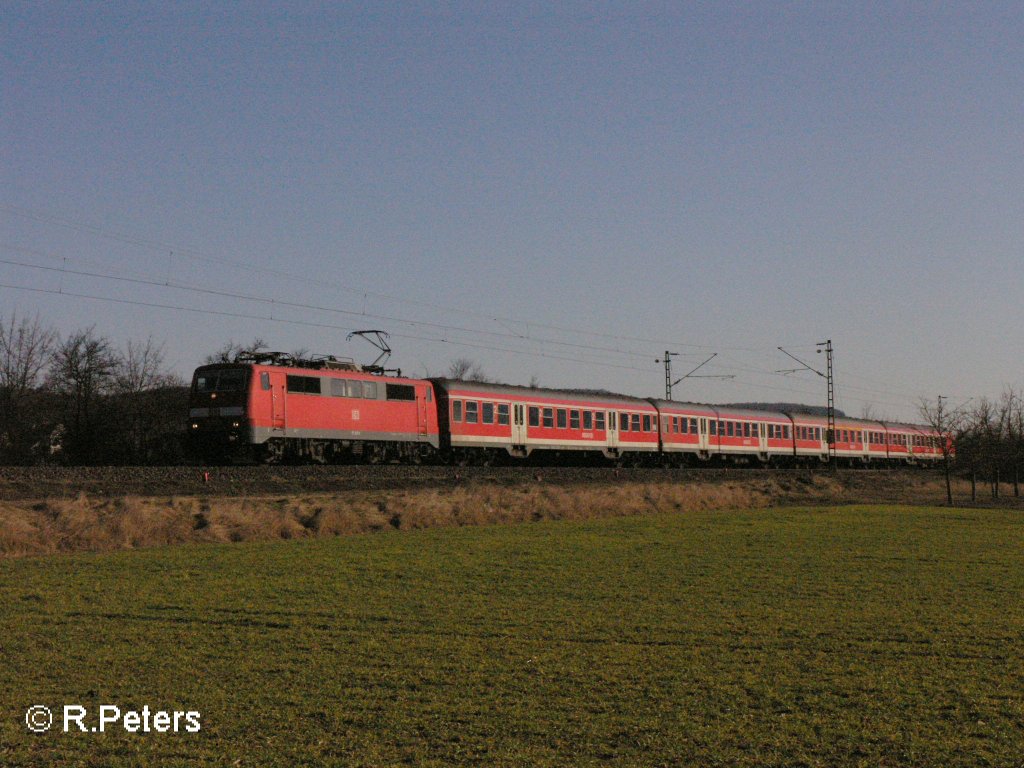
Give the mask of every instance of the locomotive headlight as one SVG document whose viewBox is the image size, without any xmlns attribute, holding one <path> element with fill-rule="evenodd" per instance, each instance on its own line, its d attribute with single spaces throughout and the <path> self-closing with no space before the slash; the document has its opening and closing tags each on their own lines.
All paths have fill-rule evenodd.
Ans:
<svg viewBox="0 0 1024 768">
<path fill-rule="evenodd" d="M 198 423 L 192 423 L 192 429 L 198 429 L 199 426 Z"/>
<path fill-rule="evenodd" d="M 234 428 L 238 428 L 240 425 L 241 424 L 237 421 L 235 421 L 231 424 Z"/>
</svg>

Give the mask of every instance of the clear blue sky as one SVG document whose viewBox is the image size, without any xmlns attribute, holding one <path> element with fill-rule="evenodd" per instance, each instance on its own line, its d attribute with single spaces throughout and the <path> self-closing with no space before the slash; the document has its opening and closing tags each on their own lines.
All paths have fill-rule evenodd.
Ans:
<svg viewBox="0 0 1024 768">
<path fill-rule="evenodd" d="M 380 327 L 392 332 L 393 362 L 410 374 L 441 373 L 454 357 L 470 357 L 500 381 L 609 388 L 637 395 L 661 394 L 663 349 L 678 351 L 677 377 L 717 351 L 702 373 L 735 375 L 732 380 L 690 379 L 676 387 L 677 399 L 824 401 L 824 383 L 811 373 L 782 376 L 773 371 L 793 367 L 777 345 L 823 368 L 813 344 L 830 337 L 835 343 L 838 405 L 856 416 L 869 403 L 878 414 L 911 419 L 916 397 L 997 395 L 1004 385 L 1024 386 L 1024 12 L 1020 3 L 375 4 L 6 4 L 0 19 L 2 79 L 0 94 L 0 284 L 0 310 L 39 314 L 65 333 L 87 325 L 119 342 L 150 336 L 164 343 L 169 364 L 184 375 L 224 341 L 264 337 L 273 347 L 372 358 L 372 348 L 344 341 L 347 330 Z"/>
</svg>

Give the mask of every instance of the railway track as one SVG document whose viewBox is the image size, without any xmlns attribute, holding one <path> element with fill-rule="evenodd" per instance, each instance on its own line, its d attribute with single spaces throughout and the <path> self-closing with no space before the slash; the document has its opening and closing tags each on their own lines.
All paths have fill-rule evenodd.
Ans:
<svg viewBox="0 0 1024 768">
<path fill-rule="evenodd" d="M 83 492 L 92 495 L 246 495 L 398 490 L 447 486 L 460 483 L 492 484 L 502 486 L 543 483 L 559 485 L 619 482 L 744 482 L 766 477 L 790 478 L 795 482 L 806 482 L 808 478 L 832 475 L 845 485 L 877 482 L 881 476 L 898 485 L 904 479 L 939 476 L 936 470 L 876 469 L 821 469 L 705 468 L 502 467 L 465 467 L 393 465 L 362 465 L 328 466 L 304 465 L 300 466 L 235 466 L 213 467 L 181 466 L 147 467 L 0 467 L 0 500 L 71 497 Z"/>
</svg>

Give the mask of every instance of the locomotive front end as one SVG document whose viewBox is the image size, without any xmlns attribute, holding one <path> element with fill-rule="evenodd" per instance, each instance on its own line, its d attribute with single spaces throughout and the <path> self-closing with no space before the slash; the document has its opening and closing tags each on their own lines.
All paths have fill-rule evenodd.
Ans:
<svg viewBox="0 0 1024 768">
<path fill-rule="evenodd" d="M 194 453 L 208 461 L 229 459 L 243 453 L 253 442 L 253 432 L 249 409 L 249 392 L 252 375 L 251 366 L 234 364 L 220 364 L 200 367 L 194 372 L 189 401 L 189 434 Z"/>
</svg>

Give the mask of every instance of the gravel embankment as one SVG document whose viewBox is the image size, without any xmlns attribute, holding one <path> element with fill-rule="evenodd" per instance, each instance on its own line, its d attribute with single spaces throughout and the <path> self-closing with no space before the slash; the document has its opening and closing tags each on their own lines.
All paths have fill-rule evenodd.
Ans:
<svg viewBox="0 0 1024 768">
<path fill-rule="evenodd" d="M 520 467 L 358 466 L 235 466 L 206 468 L 190 466 L 144 467 L 0 467 L 0 499 L 9 500 L 75 496 L 80 493 L 105 496 L 213 495 L 220 496 L 390 490 L 441 487 L 460 483 L 489 484 L 501 486 L 546 483 L 554 485 L 635 482 L 761 483 L 769 477 L 783 488 L 791 487 L 797 496 L 810 475 L 807 470 L 610 468 L 558 467 Z M 932 485 L 940 479 L 936 472 L 840 470 L 833 476 L 847 490 L 864 490 L 865 500 L 886 501 L 904 500 L 907 492 L 925 483 Z M 829 476 L 828 470 L 816 470 L 815 477 Z"/>
</svg>

